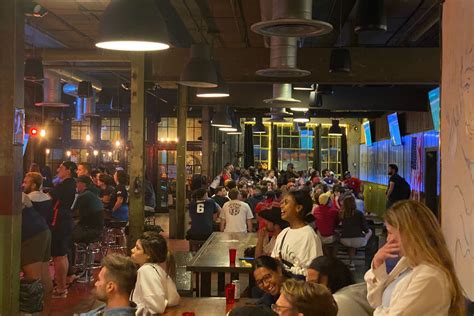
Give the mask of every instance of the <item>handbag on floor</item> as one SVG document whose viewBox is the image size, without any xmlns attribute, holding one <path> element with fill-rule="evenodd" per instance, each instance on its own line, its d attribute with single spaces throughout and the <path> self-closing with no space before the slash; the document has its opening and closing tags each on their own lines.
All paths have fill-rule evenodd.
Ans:
<svg viewBox="0 0 474 316">
<path fill-rule="evenodd" d="M 43 308 L 44 289 L 43 285 L 39 279 L 35 280 L 31 280 L 21 279 L 20 282 L 20 292 L 19 294 L 20 308 L 19 308 L 21 312 L 33 314 L 33 313 L 42 312 Z"/>
</svg>

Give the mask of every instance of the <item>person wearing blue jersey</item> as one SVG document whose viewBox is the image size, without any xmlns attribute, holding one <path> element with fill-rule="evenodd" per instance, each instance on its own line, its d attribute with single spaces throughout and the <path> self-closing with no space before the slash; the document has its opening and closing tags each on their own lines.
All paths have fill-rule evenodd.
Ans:
<svg viewBox="0 0 474 316">
<path fill-rule="evenodd" d="M 193 195 L 193 199 L 189 206 L 189 213 L 191 221 L 191 226 L 187 233 L 187 239 L 194 240 L 206 240 L 213 232 L 213 226 L 214 222 L 217 218 L 217 216 L 221 209 L 220 207 L 213 199 L 209 198 L 206 189 L 201 188 L 194 191 Z"/>
</svg>

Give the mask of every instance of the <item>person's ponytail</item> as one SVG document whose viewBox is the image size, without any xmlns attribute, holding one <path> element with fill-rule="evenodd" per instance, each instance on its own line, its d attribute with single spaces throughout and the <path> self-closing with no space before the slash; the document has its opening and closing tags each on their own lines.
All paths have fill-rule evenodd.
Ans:
<svg viewBox="0 0 474 316">
<path fill-rule="evenodd" d="M 175 258 L 172 252 L 168 250 L 167 254 L 165 264 L 166 262 L 166 272 L 171 278 L 174 282 L 176 279 L 176 273 L 177 267 Z"/>
</svg>

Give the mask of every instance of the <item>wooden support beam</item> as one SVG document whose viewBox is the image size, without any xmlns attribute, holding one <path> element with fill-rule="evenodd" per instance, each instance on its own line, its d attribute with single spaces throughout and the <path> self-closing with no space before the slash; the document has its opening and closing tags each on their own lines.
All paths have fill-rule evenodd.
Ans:
<svg viewBox="0 0 474 316">
<path fill-rule="evenodd" d="M 130 237 L 128 241 L 129 249 L 133 246 L 142 233 L 144 224 L 144 189 L 145 167 L 145 104 L 144 93 L 145 59 L 143 53 L 136 53 L 132 60 L 131 87 L 131 140 L 130 161 L 129 176 L 130 180 L 129 201 L 129 211 Z"/>
<path fill-rule="evenodd" d="M 0 191 L 3 195 L 0 199 L 0 238 L 1 242 L 0 253 L 0 315 L 19 315 L 19 283 L 21 236 L 21 186 L 23 173 L 22 158 L 22 147 L 21 143 L 14 145 L 15 141 L 23 142 L 24 125 L 17 125 L 18 121 L 15 117 L 20 118 L 15 113 L 16 109 L 23 109 L 24 99 L 24 84 L 23 80 L 24 72 L 24 19 L 22 2 L 14 0 L 1 0 L 0 5 L 0 119 L 0 125 L 2 129 L 0 133 Z"/>
<path fill-rule="evenodd" d="M 170 211 L 170 238 L 184 239 L 185 235 L 185 211 L 186 189 L 186 147 L 187 139 L 186 134 L 187 122 L 188 100 L 189 88 L 182 85 L 178 85 L 178 95 L 177 118 L 177 129 L 178 141 L 176 146 L 177 148 L 177 160 L 176 197 L 176 208 L 171 210 Z"/>
<path fill-rule="evenodd" d="M 348 74 L 328 73 L 331 48 L 304 48 L 298 49 L 298 67 L 312 72 L 310 76 L 299 78 L 287 78 L 287 82 L 307 82 L 349 84 L 438 84 L 440 80 L 440 48 L 358 48 L 349 48 L 352 61 L 352 71 Z M 213 48 L 213 56 L 220 62 L 222 75 L 230 83 L 235 82 L 262 83 L 283 82 L 281 78 L 260 77 L 255 74 L 257 70 L 269 67 L 269 48 L 251 47 L 253 48 Z M 168 50 L 149 54 L 152 62 L 153 75 L 149 78 L 166 86 L 166 84 L 175 85 L 184 66 L 189 57 L 189 48 L 173 48 Z M 70 62 L 74 61 L 87 62 L 125 62 L 130 61 L 130 54 L 103 50 L 40 49 L 35 51 L 36 55 L 43 58 L 44 62 Z"/>
</svg>

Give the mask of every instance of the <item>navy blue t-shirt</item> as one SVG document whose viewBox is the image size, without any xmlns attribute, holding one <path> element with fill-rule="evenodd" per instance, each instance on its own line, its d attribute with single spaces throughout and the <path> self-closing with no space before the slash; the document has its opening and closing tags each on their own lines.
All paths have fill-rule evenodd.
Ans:
<svg viewBox="0 0 474 316">
<path fill-rule="evenodd" d="M 218 206 L 213 199 L 202 200 L 192 201 L 189 206 L 189 212 L 191 220 L 191 227 L 188 233 L 188 238 L 197 240 L 206 239 L 211 235 L 213 231 L 213 214 L 218 211 Z"/>
</svg>

